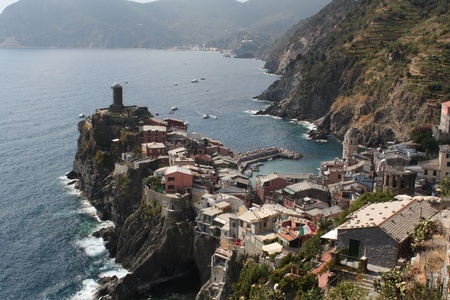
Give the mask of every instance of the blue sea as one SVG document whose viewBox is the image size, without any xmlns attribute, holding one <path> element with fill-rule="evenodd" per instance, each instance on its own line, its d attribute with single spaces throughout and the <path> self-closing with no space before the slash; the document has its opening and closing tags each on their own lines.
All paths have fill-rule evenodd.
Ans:
<svg viewBox="0 0 450 300">
<path fill-rule="evenodd" d="M 219 53 L 211 52 L 168 51 L 136 49 L 132 50 L 54 49 L 0 49 L 0 156 L 2 160 L 0 166 L 0 299 L 91 299 L 98 277 L 116 274 L 121 277 L 127 272 L 109 258 L 103 240 L 92 237 L 92 233 L 101 227 L 114 226 L 111 222 L 102 222 L 97 218 L 95 209 L 70 186 L 64 175 L 71 170 L 77 146 L 79 114 L 91 115 L 97 108 L 108 107 L 112 102 L 111 85 L 117 82 L 123 85 L 124 104 L 146 106 L 154 114 L 158 113 L 160 118 L 173 117 L 190 122 L 189 130 L 221 141 L 236 152 L 240 152 L 263 147 L 279 146 L 303 153 L 304 157 L 301 161 L 272 161 L 261 168 L 261 173 L 282 172 L 298 173 L 315 172 L 321 161 L 341 155 L 341 145 L 332 139 L 327 143 L 319 143 L 305 138 L 310 125 L 266 116 L 253 116 L 254 112 L 267 107 L 268 103 L 252 99 L 278 78 L 265 73 L 263 61 L 225 58 Z M 197 287 L 186 288 L 179 284 L 180 288 L 172 287 L 152 295 L 149 299 L 193 299 Z M 172 105 L 179 108 L 173 115 L 168 114 Z M 203 119 L 202 114 L 209 114 L 213 118 Z M 199 83 L 190 83 L 194 79 L 198 79 Z"/>
</svg>

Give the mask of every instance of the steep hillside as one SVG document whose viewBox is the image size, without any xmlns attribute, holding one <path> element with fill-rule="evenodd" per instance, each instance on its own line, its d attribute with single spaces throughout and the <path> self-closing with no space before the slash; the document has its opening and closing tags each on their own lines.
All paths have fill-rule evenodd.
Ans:
<svg viewBox="0 0 450 300">
<path fill-rule="evenodd" d="M 439 123 L 439 103 L 449 100 L 450 86 L 450 44 L 449 1 L 397 0 L 335 0 L 316 15 L 291 30 L 288 37 L 267 58 L 266 66 L 270 71 L 284 76 L 257 98 L 276 102 L 265 111 L 267 113 L 284 117 L 312 120 L 319 120 L 319 131 L 330 132 L 342 137 L 347 129 L 352 126 L 359 129 L 366 144 L 378 144 L 387 140 L 406 140 L 414 126 L 422 124 Z"/>
<path fill-rule="evenodd" d="M 321 0 L 311 3 L 307 0 L 252 0 L 242 3 L 235 0 L 162 0 L 143 4 L 125 0 L 22 0 L 7 7 L 0 16 L 0 47 L 54 47 L 131 48 L 135 47 L 152 48 L 166 48 L 178 46 L 200 45 L 206 43 L 213 47 L 220 43 L 225 48 L 230 45 L 222 42 L 231 40 L 240 32 L 246 32 L 247 38 L 254 39 L 266 46 L 300 20 L 313 15 L 331 0 Z"/>
</svg>

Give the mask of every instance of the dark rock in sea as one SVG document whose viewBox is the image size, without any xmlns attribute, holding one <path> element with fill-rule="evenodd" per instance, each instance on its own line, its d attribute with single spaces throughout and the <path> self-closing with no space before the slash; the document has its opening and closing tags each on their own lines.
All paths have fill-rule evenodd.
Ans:
<svg viewBox="0 0 450 300">
<path fill-rule="evenodd" d="M 138 281 L 136 277 L 132 274 L 128 274 L 120 279 L 116 276 L 108 277 L 101 278 L 98 282 L 100 286 L 96 291 L 95 295 L 95 299 L 112 300 L 139 299 L 138 288 Z"/>
<path fill-rule="evenodd" d="M 93 233 L 93 236 L 97 238 L 102 238 L 106 241 L 110 241 L 115 231 L 115 228 L 113 227 L 106 227 L 108 228 L 103 228 Z"/>
<path fill-rule="evenodd" d="M 77 181 L 77 179 L 75 179 L 70 181 L 66 184 L 69 185 L 74 185 Z"/>
<path fill-rule="evenodd" d="M 68 172 L 66 175 L 66 176 L 69 180 L 73 180 L 78 179 L 78 176 L 76 172 L 72 170 L 73 171 Z"/>
<path fill-rule="evenodd" d="M 255 114 L 256 115 L 266 115 L 266 112 L 262 110 L 258 110 Z"/>
</svg>

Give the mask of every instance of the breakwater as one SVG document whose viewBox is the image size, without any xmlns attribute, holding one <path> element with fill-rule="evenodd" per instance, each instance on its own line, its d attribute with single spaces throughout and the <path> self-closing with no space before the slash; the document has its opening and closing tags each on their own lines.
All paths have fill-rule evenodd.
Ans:
<svg viewBox="0 0 450 300">
<path fill-rule="evenodd" d="M 235 159 L 237 165 L 240 172 L 244 171 L 250 164 L 280 158 L 297 160 L 302 158 L 302 155 L 298 153 L 291 150 L 278 147 L 273 147 L 267 148 L 253 150 L 240 153 L 234 156 L 234 161 Z"/>
</svg>

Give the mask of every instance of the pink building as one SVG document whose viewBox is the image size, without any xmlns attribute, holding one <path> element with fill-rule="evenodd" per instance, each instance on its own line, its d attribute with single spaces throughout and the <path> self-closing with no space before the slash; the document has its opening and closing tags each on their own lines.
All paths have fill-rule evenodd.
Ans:
<svg viewBox="0 0 450 300">
<path fill-rule="evenodd" d="M 144 125 L 142 130 L 143 136 L 143 143 L 149 143 L 153 142 L 166 144 L 167 132 L 167 128 L 163 126 L 148 125 Z"/>
<path fill-rule="evenodd" d="M 182 193 L 180 194 L 188 193 L 192 190 L 194 177 L 192 171 L 178 166 L 172 166 L 166 168 L 162 182 L 164 183 L 165 187 L 165 192 L 168 193 Z"/>
<path fill-rule="evenodd" d="M 450 131 L 450 101 L 448 101 L 441 104 L 442 108 L 441 109 L 441 113 L 440 124 L 439 128 L 442 132 L 447 133 L 449 133 Z"/>
<path fill-rule="evenodd" d="M 256 180 L 255 189 L 256 197 L 260 200 L 264 201 L 264 203 L 267 197 L 270 202 L 273 191 L 286 187 L 289 183 L 284 179 L 282 178 L 277 174 L 270 174 L 262 176 L 258 176 Z"/>
<path fill-rule="evenodd" d="M 141 144 L 142 154 L 144 156 L 155 158 L 160 156 L 162 155 L 166 155 L 167 153 L 165 145 L 161 143 L 152 142 L 150 143 L 145 143 Z"/>
</svg>

